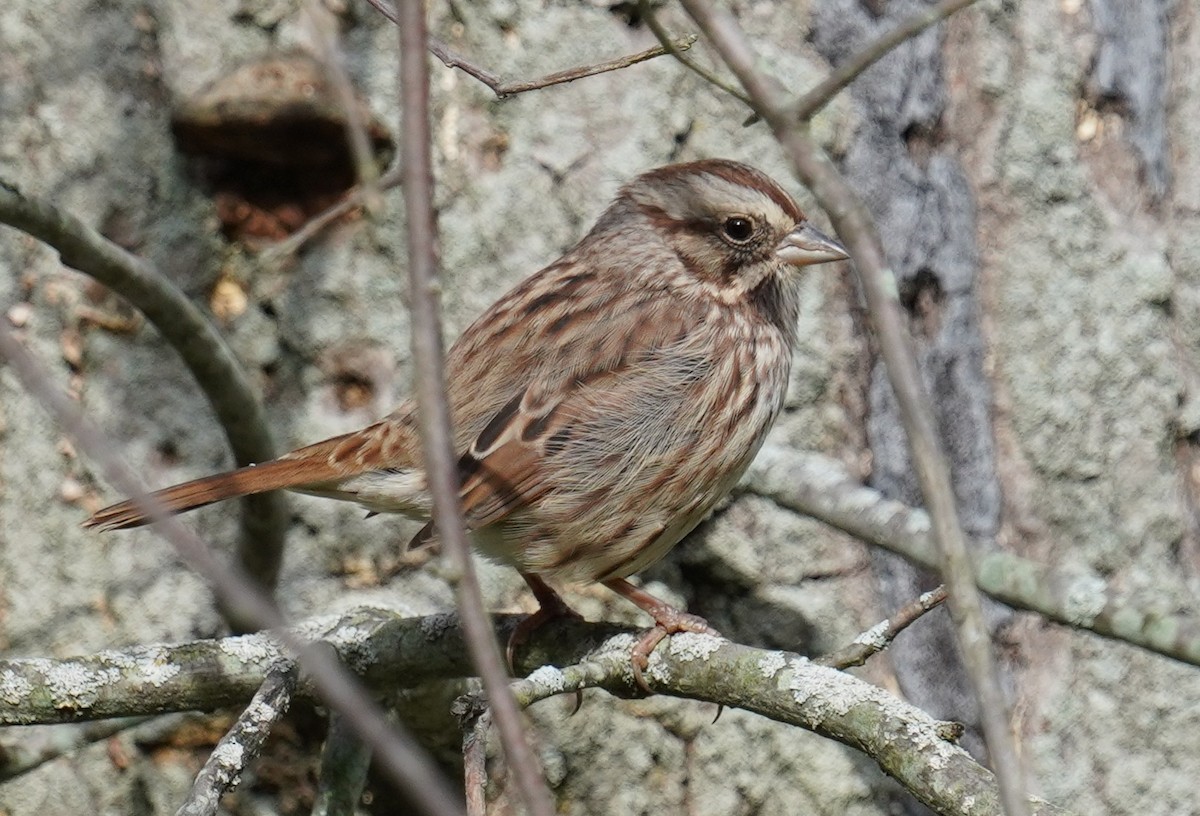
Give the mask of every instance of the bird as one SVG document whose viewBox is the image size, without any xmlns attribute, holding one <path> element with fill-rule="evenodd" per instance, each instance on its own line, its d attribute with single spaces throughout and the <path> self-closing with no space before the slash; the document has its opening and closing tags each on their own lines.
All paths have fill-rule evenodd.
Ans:
<svg viewBox="0 0 1200 816">
<path fill-rule="evenodd" d="M 782 186 L 755 168 L 727 159 L 706 159 L 654 168 L 625 184 L 584 237 L 564 254 L 505 293 L 465 330 L 446 354 L 446 375 L 464 519 L 477 552 L 518 570 L 540 607 L 516 629 L 509 650 L 550 618 L 574 614 L 552 585 L 599 582 L 648 613 L 655 623 L 638 641 L 631 656 L 634 678 L 644 688 L 650 653 L 667 635 L 682 632 L 716 633 L 704 619 L 673 607 L 627 580 L 657 561 L 696 527 L 735 486 L 783 408 L 796 336 L 803 268 L 849 258 L 844 245 L 817 229 Z M 357 503 L 372 513 L 396 513 L 427 522 L 410 545 L 434 538 L 415 400 L 411 399 L 367 427 L 294 450 L 275 459 L 158 490 L 152 498 L 169 513 L 178 513 L 236 497 L 283 489 Z M 105 531 L 140 526 L 151 520 L 139 502 L 124 501 L 97 511 L 84 526 Z"/>
</svg>

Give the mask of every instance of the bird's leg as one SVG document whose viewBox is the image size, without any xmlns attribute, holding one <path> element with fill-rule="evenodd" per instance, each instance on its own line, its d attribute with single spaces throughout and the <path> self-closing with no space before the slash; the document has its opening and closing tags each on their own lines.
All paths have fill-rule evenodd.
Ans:
<svg viewBox="0 0 1200 816">
<path fill-rule="evenodd" d="M 632 667 L 636 683 L 649 694 L 651 691 L 642 674 L 648 666 L 649 656 L 666 636 L 682 632 L 689 632 L 721 636 L 703 618 L 682 611 L 659 599 L 621 578 L 614 578 L 603 581 L 604 585 L 636 605 L 655 619 L 656 626 L 645 633 L 634 649 L 632 655 Z"/>
<path fill-rule="evenodd" d="M 506 654 L 510 670 L 515 675 L 514 655 L 517 648 L 527 642 L 532 633 L 548 622 L 564 618 L 582 620 L 581 616 L 569 607 L 555 591 L 547 583 L 537 576 L 530 573 L 520 572 L 521 576 L 530 588 L 539 604 L 539 609 L 521 621 L 512 632 L 507 645 Z"/>
</svg>

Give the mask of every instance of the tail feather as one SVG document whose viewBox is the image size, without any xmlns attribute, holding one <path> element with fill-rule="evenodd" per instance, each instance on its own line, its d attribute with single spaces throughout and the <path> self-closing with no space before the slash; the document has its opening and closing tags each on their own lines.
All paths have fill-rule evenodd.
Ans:
<svg viewBox="0 0 1200 816">
<path fill-rule="evenodd" d="M 150 495 L 161 508 L 171 514 L 181 513 L 227 499 L 287 488 L 318 485 L 338 478 L 327 463 L 310 459 L 278 459 L 224 473 L 201 478 L 157 491 Z M 153 520 L 137 502 L 127 500 L 96 511 L 82 526 L 103 531 L 130 528 L 145 525 Z"/>
</svg>

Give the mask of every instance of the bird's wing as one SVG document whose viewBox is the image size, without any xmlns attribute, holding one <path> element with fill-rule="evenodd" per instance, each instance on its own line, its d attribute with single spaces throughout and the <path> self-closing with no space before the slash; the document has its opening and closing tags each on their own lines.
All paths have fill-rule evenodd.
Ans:
<svg viewBox="0 0 1200 816">
<path fill-rule="evenodd" d="M 484 425 L 460 459 L 461 498 L 469 527 L 483 528 L 541 500 L 549 490 L 581 493 L 610 490 L 629 468 L 635 451 L 649 452 L 669 442 L 650 438 L 664 433 L 663 416 L 676 414 L 681 403 L 691 398 L 686 387 L 704 377 L 704 361 L 686 353 L 696 318 L 684 308 L 670 310 L 645 302 L 617 314 L 583 316 L 571 339 L 596 353 L 572 355 L 570 364 L 543 370 L 533 381 L 526 381 Z"/>
</svg>

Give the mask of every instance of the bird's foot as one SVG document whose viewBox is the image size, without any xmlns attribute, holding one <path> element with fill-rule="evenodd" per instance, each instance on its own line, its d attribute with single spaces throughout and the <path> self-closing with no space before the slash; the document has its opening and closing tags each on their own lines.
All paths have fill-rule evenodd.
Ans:
<svg viewBox="0 0 1200 816">
<path fill-rule="evenodd" d="M 555 620 L 583 620 L 582 616 L 569 607 L 553 589 L 538 577 L 531 574 L 521 573 L 539 603 L 539 609 L 519 622 L 508 639 L 506 654 L 509 669 L 512 674 L 516 675 L 514 658 L 517 649 L 526 644 L 532 635 L 543 626 Z"/>
<path fill-rule="evenodd" d="M 706 620 L 696 615 L 684 612 L 620 578 L 603 581 L 605 585 L 635 604 L 654 618 L 656 625 L 645 633 L 634 647 L 631 658 L 631 663 L 634 679 L 638 686 L 648 693 L 652 692 L 643 674 L 648 667 L 650 654 L 669 635 L 685 632 L 714 635 L 720 637 L 720 633 L 711 627 Z"/>
</svg>

